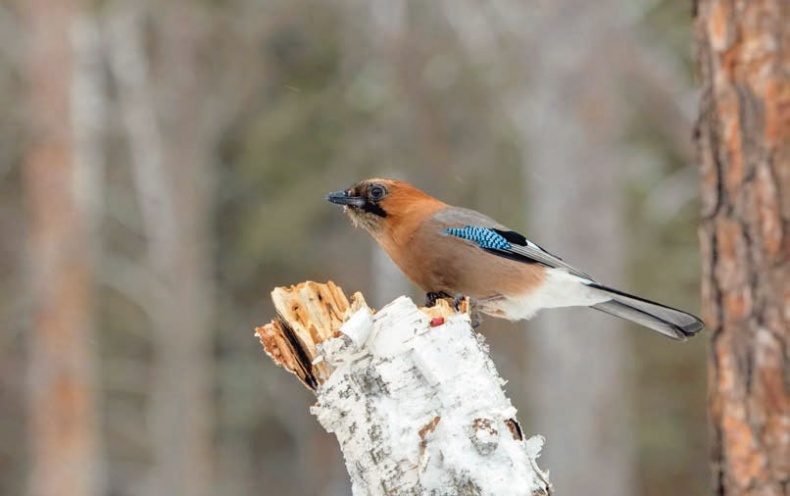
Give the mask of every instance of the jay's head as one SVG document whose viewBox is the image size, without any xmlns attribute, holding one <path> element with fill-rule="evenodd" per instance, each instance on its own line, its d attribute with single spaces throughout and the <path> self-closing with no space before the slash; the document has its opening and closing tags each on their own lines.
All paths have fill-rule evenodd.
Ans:
<svg viewBox="0 0 790 496">
<path fill-rule="evenodd" d="M 397 223 L 427 203 L 444 205 L 443 204 L 409 184 L 394 180 L 374 178 L 361 181 L 344 190 L 330 193 L 327 197 L 328 201 L 343 206 L 345 212 L 350 218 L 355 226 L 363 228 L 373 234 L 377 234 L 385 226 Z"/>
</svg>

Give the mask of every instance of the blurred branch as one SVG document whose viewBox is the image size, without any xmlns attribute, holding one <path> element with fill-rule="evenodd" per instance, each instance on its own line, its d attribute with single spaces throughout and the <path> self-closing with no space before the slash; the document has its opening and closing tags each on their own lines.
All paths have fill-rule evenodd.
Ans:
<svg viewBox="0 0 790 496">
<path fill-rule="evenodd" d="M 176 232 L 174 209 L 170 195 L 169 179 L 164 166 L 164 146 L 156 114 L 154 98 L 148 80 L 148 64 L 143 45 L 141 29 L 142 14 L 136 2 L 116 2 L 113 10 L 108 16 L 108 51 L 112 72 L 118 84 L 123 121 L 128 136 L 136 187 L 144 220 L 144 225 L 151 262 L 160 269 L 168 264 L 175 255 L 176 243 Z"/>
<path fill-rule="evenodd" d="M 111 183 L 105 185 L 105 205 L 107 218 L 119 224 L 122 228 L 138 235 L 145 230 L 143 222 L 136 207 L 136 197 L 133 191 L 126 184 L 120 185 L 116 185 Z"/>
<path fill-rule="evenodd" d="M 280 316 L 271 323 L 255 330 L 271 359 L 293 373 L 316 394 L 318 402 L 311 410 L 325 429 L 335 434 L 344 453 L 354 495 L 438 494 L 547 495 L 552 491 L 546 475 L 535 464 L 544 440 L 539 435 L 525 441 L 513 407 L 501 389 L 502 381 L 496 372 L 481 338 L 472 331 L 465 303 L 460 315 L 445 301 L 430 309 L 419 309 L 407 298 L 401 297 L 374 315 L 358 293 L 348 302 L 341 290 L 331 283 L 324 285 L 308 282 L 289 288 L 276 288 L 271 295 Z"/>
<path fill-rule="evenodd" d="M 106 82 L 104 77 L 103 54 L 99 25 L 94 16 L 87 14 L 81 14 L 75 19 L 72 35 L 75 51 L 75 72 L 71 92 L 74 127 L 74 153 L 77 166 L 76 173 L 76 197 L 86 215 L 85 219 L 90 234 L 89 247 L 95 256 L 99 249 L 100 237 L 94 234 L 98 233 L 103 205 L 104 139 L 107 107 Z"/>
<path fill-rule="evenodd" d="M 112 72 L 117 82 L 119 99 L 131 156 L 131 166 L 146 239 L 145 265 L 150 271 L 150 277 L 139 278 L 139 270 L 126 270 L 120 288 L 143 305 L 152 321 L 152 347 L 155 354 L 148 406 L 150 443 L 154 462 L 151 468 L 149 494 L 176 496 L 213 493 L 212 420 L 212 367 L 213 293 L 210 225 L 213 213 L 213 172 L 211 162 L 215 141 L 207 139 L 203 101 L 208 97 L 206 73 L 200 56 L 206 44 L 204 11 L 190 2 L 169 2 L 156 7 L 155 13 L 143 3 L 117 1 L 107 13 L 108 39 Z"/>
</svg>

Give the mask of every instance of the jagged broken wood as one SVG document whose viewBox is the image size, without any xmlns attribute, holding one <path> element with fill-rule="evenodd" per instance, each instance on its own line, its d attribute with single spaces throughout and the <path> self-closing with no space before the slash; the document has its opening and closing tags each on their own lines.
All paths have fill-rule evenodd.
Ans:
<svg viewBox="0 0 790 496">
<path fill-rule="evenodd" d="M 535 464 L 544 440 L 539 435 L 526 440 L 515 417 L 516 411 L 502 390 L 503 380 L 498 376 L 482 338 L 472 330 L 465 300 L 457 312 L 445 299 L 432 308 L 418 308 L 409 298 L 400 297 L 375 314 L 358 292 L 349 300 L 337 285 L 307 282 L 288 288 L 277 288 L 271 293 L 279 317 L 255 331 L 270 358 L 294 374 L 317 395 L 317 403 L 310 409 L 325 429 L 336 434 L 346 461 L 354 495 L 551 495 L 551 486 L 545 473 Z"/>
</svg>

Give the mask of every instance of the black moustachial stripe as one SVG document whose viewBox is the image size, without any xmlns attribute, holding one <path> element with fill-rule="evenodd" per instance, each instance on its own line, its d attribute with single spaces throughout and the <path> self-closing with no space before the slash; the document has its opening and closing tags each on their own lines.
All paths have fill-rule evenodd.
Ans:
<svg viewBox="0 0 790 496">
<path fill-rule="evenodd" d="M 378 203 L 374 203 L 371 201 L 366 201 L 364 206 L 362 208 L 363 211 L 376 215 L 380 217 L 387 217 L 387 211 L 386 213 L 382 207 Z"/>
<path fill-rule="evenodd" d="M 383 218 L 387 217 L 388 215 L 384 209 L 382 209 L 380 205 L 374 202 L 368 201 L 365 202 L 364 207 L 362 207 L 365 212 L 371 213 Z"/>
</svg>

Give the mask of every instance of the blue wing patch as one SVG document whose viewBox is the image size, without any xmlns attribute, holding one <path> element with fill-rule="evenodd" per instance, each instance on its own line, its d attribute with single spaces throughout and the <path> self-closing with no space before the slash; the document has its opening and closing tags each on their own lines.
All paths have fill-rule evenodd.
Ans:
<svg viewBox="0 0 790 496">
<path fill-rule="evenodd" d="M 496 232 L 492 229 L 470 226 L 466 226 L 462 228 L 449 228 L 442 231 L 445 234 L 469 240 L 474 242 L 484 249 L 490 249 L 507 250 L 511 248 L 510 243 L 501 235 Z"/>
</svg>

